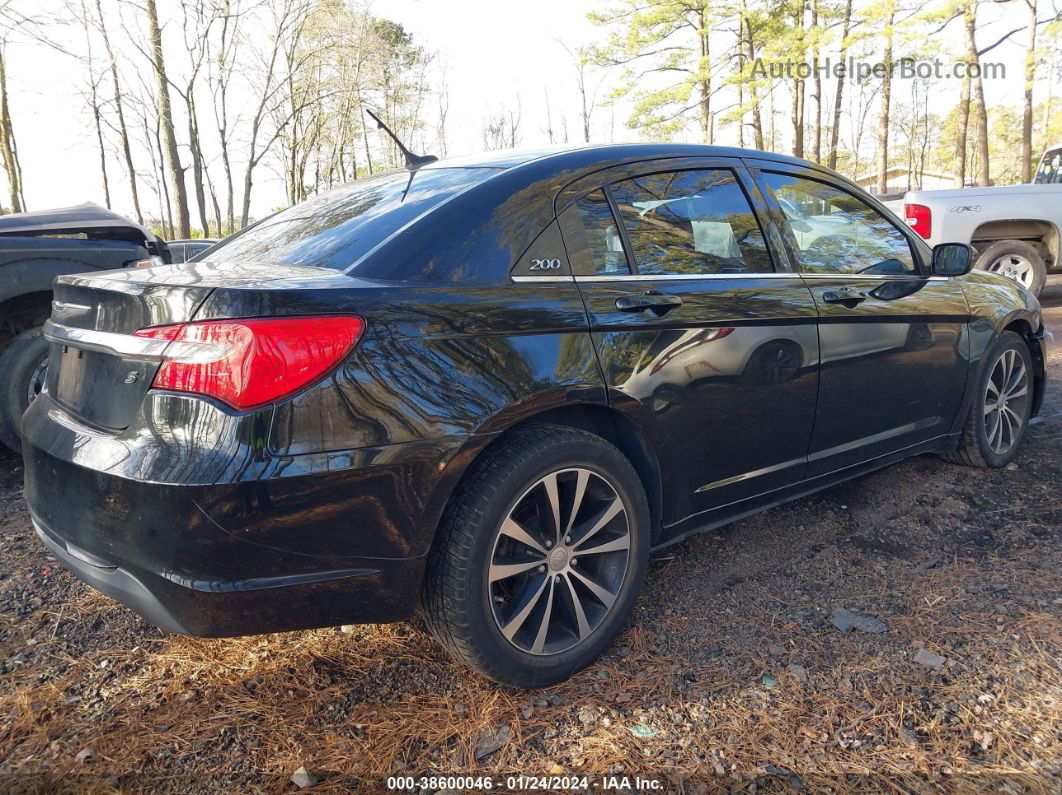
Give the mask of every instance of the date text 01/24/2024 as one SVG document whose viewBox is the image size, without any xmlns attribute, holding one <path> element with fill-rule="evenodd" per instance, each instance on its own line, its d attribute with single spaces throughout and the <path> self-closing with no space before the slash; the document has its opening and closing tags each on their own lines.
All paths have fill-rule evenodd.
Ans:
<svg viewBox="0 0 1062 795">
<path fill-rule="evenodd" d="M 575 775 L 554 776 L 511 775 L 496 779 L 489 776 L 392 776 L 387 779 L 387 789 L 399 791 L 427 790 L 434 791 L 441 789 L 456 791 L 484 791 L 503 788 L 509 791 L 531 791 L 584 790 L 591 789 L 606 791 L 659 791 L 663 789 L 663 783 L 660 779 L 637 776 L 614 775 L 597 778 Z"/>
</svg>

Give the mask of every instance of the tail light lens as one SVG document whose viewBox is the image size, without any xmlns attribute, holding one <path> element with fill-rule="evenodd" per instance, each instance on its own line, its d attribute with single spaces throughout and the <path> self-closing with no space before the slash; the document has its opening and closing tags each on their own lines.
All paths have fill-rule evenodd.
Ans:
<svg viewBox="0 0 1062 795">
<path fill-rule="evenodd" d="M 239 410 L 261 406 L 298 391 L 331 370 L 356 346 L 364 330 L 364 320 L 355 316 L 317 316 L 205 321 L 176 325 L 150 327 L 136 331 L 135 336 L 170 340 L 152 385 L 156 388 L 211 396 Z"/>
<path fill-rule="evenodd" d="M 909 226 L 924 239 L 929 239 L 931 235 L 932 225 L 932 214 L 930 208 L 924 205 L 912 204 L 905 204 L 905 211 L 906 220 Z"/>
</svg>

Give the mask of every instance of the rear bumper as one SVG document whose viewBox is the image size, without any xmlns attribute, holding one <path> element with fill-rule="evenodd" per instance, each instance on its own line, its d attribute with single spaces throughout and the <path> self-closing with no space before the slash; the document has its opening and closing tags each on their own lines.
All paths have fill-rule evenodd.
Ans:
<svg viewBox="0 0 1062 795">
<path fill-rule="evenodd" d="M 260 578 L 256 581 L 231 583 L 233 590 L 222 592 L 205 591 L 145 572 L 135 572 L 79 548 L 49 530 L 34 517 L 34 525 L 38 535 L 58 561 L 85 583 L 129 608 L 164 631 L 206 637 L 225 637 L 353 623 L 382 623 L 405 618 L 412 609 L 423 566 L 423 560 L 392 561 L 379 568 L 322 572 L 294 577 Z"/>
<path fill-rule="evenodd" d="M 333 453 L 277 457 L 240 443 L 190 451 L 161 433 L 113 436 L 85 431 L 44 393 L 30 407 L 22 422 L 26 499 L 36 527 L 55 557 L 86 583 L 131 608 L 165 630 L 201 636 L 233 636 L 354 623 L 388 622 L 408 617 L 415 608 L 430 542 L 445 500 L 460 471 L 460 439 L 431 440 Z"/>
</svg>

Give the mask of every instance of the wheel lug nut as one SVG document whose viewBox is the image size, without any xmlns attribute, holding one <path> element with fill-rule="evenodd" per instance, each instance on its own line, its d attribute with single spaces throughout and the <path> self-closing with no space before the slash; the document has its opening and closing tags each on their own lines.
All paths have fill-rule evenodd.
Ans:
<svg viewBox="0 0 1062 795">
<path fill-rule="evenodd" d="M 553 544 L 552 542 L 547 540 L 545 543 L 545 545 L 547 549 L 551 548 Z"/>
<path fill-rule="evenodd" d="M 576 565 L 577 564 L 577 560 L 576 558 L 572 558 L 570 562 L 572 566 Z"/>
<path fill-rule="evenodd" d="M 540 573 L 544 572 L 546 568 L 545 565 L 540 565 L 537 570 Z"/>
<path fill-rule="evenodd" d="M 559 575 L 556 575 L 555 580 L 556 582 L 560 582 L 562 579 L 561 575 L 557 574 Z"/>
<path fill-rule="evenodd" d="M 565 542 L 566 544 L 570 544 L 572 543 L 572 539 L 569 535 L 568 537 L 566 537 Z"/>
</svg>

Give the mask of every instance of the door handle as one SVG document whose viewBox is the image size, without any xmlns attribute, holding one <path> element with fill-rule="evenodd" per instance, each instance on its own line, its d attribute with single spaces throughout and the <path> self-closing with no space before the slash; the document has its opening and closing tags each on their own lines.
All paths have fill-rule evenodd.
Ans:
<svg viewBox="0 0 1062 795">
<path fill-rule="evenodd" d="M 822 295 L 823 301 L 827 303 L 849 305 L 853 306 L 867 299 L 868 295 L 866 292 L 854 289 L 850 287 L 839 287 L 824 291 Z"/>
<path fill-rule="evenodd" d="M 615 304 L 618 311 L 627 312 L 640 312 L 648 310 L 659 316 L 664 314 L 677 307 L 682 305 L 682 298 L 676 295 L 665 295 L 655 291 L 649 291 L 643 294 L 617 297 Z"/>
</svg>

